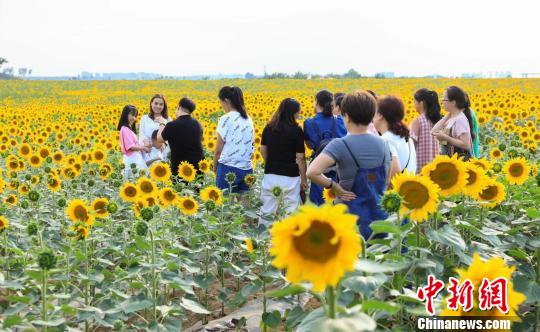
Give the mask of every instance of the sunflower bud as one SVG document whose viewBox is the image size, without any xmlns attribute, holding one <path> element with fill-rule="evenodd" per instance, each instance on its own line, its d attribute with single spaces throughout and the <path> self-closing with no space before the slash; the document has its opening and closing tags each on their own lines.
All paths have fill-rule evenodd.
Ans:
<svg viewBox="0 0 540 332">
<path fill-rule="evenodd" d="M 33 190 L 29 192 L 28 196 L 29 200 L 35 202 L 39 200 L 40 196 L 40 195 L 37 191 Z"/>
<path fill-rule="evenodd" d="M 402 201 L 402 197 L 400 195 L 395 192 L 391 191 L 390 191 L 386 193 L 385 193 L 381 200 L 381 205 L 383 210 L 389 214 L 398 212 L 401 206 Z"/>
<path fill-rule="evenodd" d="M 49 156 L 45 159 L 47 163 L 51 163 L 52 161 L 52 157 Z"/>
<path fill-rule="evenodd" d="M 52 251 L 48 250 L 44 250 L 38 254 L 38 259 L 37 257 L 39 267 L 44 270 L 49 270 L 55 267 L 56 265 L 56 257 Z"/>
<path fill-rule="evenodd" d="M 509 149 L 508 154 L 509 157 L 512 158 L 516 158 L 518 154 L 518 152 L 516 150 L 512 148 L 513 149 Z"/>
<path fill-rule="evenodd" d="M 506 144 L 502 143 L 498 145 L 499 150 L 504 151 L 505 151 L 506 147 Z"/>
<path fill-rule="evenodd" d="M 118 211 L 118 207 L 116 203 L 112 202 L 110 202 L 107 206 L 107 211 L 110 213 L 114 213 Z"/>
<path fill-rule="evenodd" d="M 115 320 L 113 324 L 113 331 L 121 331 L 124 327 L 124 322 L 120 320 Z"/>
<path fill-rule="evenodd" d="M 282 197 L 281 196 L 283 192 L 281 188 L 276 186 L 272 188 L 272 195 L 276 198 Z"/>
<path fill-rule="evenodd" d="M 24 201 L 21 203 L 21 207 L 24 209 L 28 209 L 29 205 L 29 202 L 28 201 Z"/>
<path fill-rule="evenodd" d="M 147 221 L 151 220 L 154 216 L 154 212 L 153 209 L 146 207 L 147 208 L 143 208 L 140 213 L 143 220 Z"/>
<path fill-rule="evenodd" d="M 31 175 L 30 174 L 26 174 L 25 176 L 25 180 L 30 181 L 31 179 Z"/>
<path fill-rule="evenodd" d="M 214 201 L 213 200 L 209 200 L 205 202 L 205 206 L 208 212 L 209 211 L 213 211 L 215 209 L 216 205 Z"/>
<path fill-rule="evenodd" d="M 137 168 L 137 165 L 134 163 L 133 162 L 130 166 L 131 169 L 133 170 Z"/>
<path fill-rule="evenodd" d="M 44 172 L 46 173 L 50 173 L 51 172 L 51 168 L 49 166 L 45 166 L 44 168 Z"/>
<path fill-rule="evenodd" d="M 122 234 L 124 232 L 124 228 L 123 225 L 118 225 L 115 230 L 116 234 Z"/>
<path fill-rule="evenodd" d="M 60 198 L 57 202 L 57 205 L 62 208 L 63 207 L 67 206 L 66 205 L 66 200 L 64 198 Z"/>
<path fill-rule="evenodd" d="M 125 169 L 125 165 L 123 163 L 119 165 L 119 167 L 121 170 Z"/>
<path fill-rule="evenodd" d="M 89 187 L 93 187 L 95 185 L 95 181 L 93 179 L 89 179 L 91 180 L 88 180 L 87 184 Z"/>
<path fill-rule="evenodd" d="M 26 228 L 27 235 L 30 236 L 36 235 L 38 231 L 38 228 L 36 223 L 32 222 L 33 223 L 29 223 Z"/>
<path fill-rule="evenodd" d="M 234 172 L 230 172 L 225 175 L 226 182 L 230 185 L 234 183 L 236 179 L 236 174 Z"/>
<path fill-rule="evenodd" d="M 494 172 L 499 173 L 502 169 L 502 165 L 499 163 L 495 163 L 492 168 Z"/>
<path fill-rule="evenodd" d="M 147 234 L 148 230 L 148 226 L 146 222 L 141 221 L 137 223 L 135 227 L 136 234 L 140 236 L 144 236 Z"/>
</svg>

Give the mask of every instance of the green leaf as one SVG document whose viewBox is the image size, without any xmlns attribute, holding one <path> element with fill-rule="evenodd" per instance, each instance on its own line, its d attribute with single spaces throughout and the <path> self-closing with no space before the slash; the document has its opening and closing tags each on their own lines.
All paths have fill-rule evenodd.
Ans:
<svg viewBox="0 0 540 332">
<path fill-rule="evenodd" d="M 300 306 L 295 306 L 286 316 L 286 325 L 288 329 L 291 329 L 299 323 L 307 314 Z"/>
<path fill-rule="evenodd" d="M 373 291 L 374 291 L 385 283 L 387 279 L 386 275 L 382 274 L 377 274 L 370 276 L 353 276 L 346 279 L 342 282 L 344 286 L 356 292 L 360 293 L 366 297 L 369 297 Z"/>
<path fill-rule="evenodd" d="M 187 310 L 191 311 L 192 312 L 200 314 L 210 314 L 211 312 L 209 311 L 203 306 L 199 303 L 195 301 L 186 298 L 182 298 L 180 305 Z"/>
<path fill-rule="evenodd" d="M 540 213 L 536 208 L 532 207 L 531 207 L 527 209 L 526 210 L 527 216 L 532 219 L 535 219 L 540 218 Z"/>
<path fill-rule="evenodd" d="M 141 250 L 150 250 L 151 248 L 150 244 L 142 238 L 140 237 L 136 237 L 135 240 L 136 247 Z"/>
<path fill-rule="evenodd" d="M 277 310 L 273 310 L 275 311 L 263 313 L 262 318 L 262 320 L 266 326 L 273 328 L 277 328 L 279 325 L 281 321 L 281 316 L 279 311 Z"/>
<path fill-rule="evenodd" d="M 370 224 L 371 229 L 373 230 L 373 234 L 388 233 L 396 234 L 400 232 L 401 232 L 401 230 L 399 226 L 398 226 L 394 223 L 390 221 L 384 220 L 380 221 L 375 221 Z"/>
<path fill-rule="evenodd" d="M 363 259 L 359 259 L 355 265 L 355 269 L 358 271 L 363 272 L 374 274 L 378 273 L 382 273 L 395 272 L 406 269 L 410 264 L 407 262 L 377 262 Z"/>
<path fill-rule="evenodd" d="M 18 324 L 22 322 L 22 318 L 20 316 L 16 315 L 12 315 L 5 318 L 3 324 L 3 328 L 5 328 L 6 329 Z"/>
<path fill-rule="evenodd" d="M 128 314 L 129 313 L 139 311 L 150 307 L 154 304 L 151 301 L 147 300 L 144 300 L 140 301 L 136 301 L 125 303 L 126 304 L 122 306 L 124 313 Z"/>
<path fill-rule="evenodd" d="M 362 302 L 362 310 L 366 311 L 367 312 L 368 310 L 383 311 L 390 312 L 388 313 L 393 314 L 397 312 L 401 307 L 400 305 L 393 302 L 385 302 L 377 300 L 367 300 Z"/>
<path fill-rule="evenodd" d="M 46 321 L 40 320 L 36 320 L 32 322 L 33 324 L 41 326 L 46 326 L 55 327 L 65 323 L 66 320 L 63 318 L 58 318 L 58 319 Z"/>
<path fill-rule="evenodd" d="M 428 231 L 427 236 L 431 240 L 448 246 L 456 250 L 464 251 L 466 249 L 466 245 L 463 239 L 459 233 L 450 226 L 451 225 L 446 224 L 445 226 L 440 229 L 436 230 L 432 229 Z"/>
<path fill-rule="evenodd" d="M 377 325 L 375 321 L 369 316 L 363 313 L 357 312 L 349 314 L 341 315 L 336 319 L 327 319 L 322 308 L 318 308 L 305 317 L 304 319 L 297 329 L 298 332 L 337 332 L 360 331 L 374 331 Z"/>
<path fill-rule="evenodd" d="M 11 302 L 23 303 L 28 304 L 31 302 L 32 298 L 27 296 L 7 296 L 6 299 Z"/>
<path fill-rule="evenodd" d="M 288 296 L 294 295 L 305 292 L 305 290 L 302 286 L 298 285 L 293 285 L 291 284 L 279 290 L 270 291 L 266 293 L 268 297 L 273 298 L 280 298 Z"/>
</svg>

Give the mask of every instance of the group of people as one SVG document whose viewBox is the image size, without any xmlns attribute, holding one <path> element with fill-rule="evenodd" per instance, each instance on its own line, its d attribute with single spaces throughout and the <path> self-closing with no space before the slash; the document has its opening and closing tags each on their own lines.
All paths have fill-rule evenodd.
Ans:
<svg viewBox="0 0 540 332">
<path fill-rule="evenodd" d="M 314 115 L 303 122 L 303 128 L 299 123 L 301 104 L 293 98 L 284 98 L 262 132 L 260 151 L 265 162 L 261 191 L 262 204 L 259 223 L 270 225 L 273 217 L 280 205 L 289 213 L 296 211 L 303 202 L 309 187 L 309 200 L 316 205 L 324 204 L 323 192 L 325 188 L 333 191 L 337 201 L 347 205 L 350 212 L 359 216 L 359 227 L 364 238 L 370 235 L 369 223 L 373 220 L 386 218 L 379 204 L 381 197 L 395 175 L 403 172 L 418 173 L 439 154 L 452 155 L 456 153 L 465 160 L 478 155 L 478 125 L 467 94 L 460 87 L 450 86 L 442 94 L 441 103 L 446 113 L 443 117 L 437 92 L 423 88 L 414 93 L 414 106 L 419 115 L 408 126 L 404 123 L 405 107 L 401 99 L 393 95 L 379 96 L 368 90 L 334 94 L 326 90 L 319 91 L 314 98 Z M 203 129 L 199 122 L 191 116 L 196 106 L 189 98 L 182 98 L 177 106 L 175 121 L 169 118 L 165 97 L 156 94 L 151 100 L 149 114 L 142 116 L 138 137 L 135 125 L 137 110 L 132 104 L 125 106 L 119 123 L 120 143 L 126 166 L 135 163 L 138 169 L 144 169 L 157 160 L 165 160 L 170 152 L 171 173 L 176 176 L 180 162 L 188 160 L 196 169 L 203 158 L 202 138 Z M 253 172 L 251 162 L 254 151 L 254 128 L 245 106 L 242 89 L 232 86 L 226 86 L 220 89 L 218 96 L 225 114 L 220 117 L 217 127 L 217 141 L 214 157 L 213 169 L 216 174 L 216 185 L 226 191 L 231 187 L 233 192 L 242 193 L 249 189 L 244 177 Z M 226 174 L 235 173 L 234 184 L 227 183 Z M 308 167 L 305 146 L 313 151 Z M 275 187 L 280 187 L 280 195 L 275 195 Z M 124 172 L 128 173 L 133 169 L 126 167 Z"/>
</svg>

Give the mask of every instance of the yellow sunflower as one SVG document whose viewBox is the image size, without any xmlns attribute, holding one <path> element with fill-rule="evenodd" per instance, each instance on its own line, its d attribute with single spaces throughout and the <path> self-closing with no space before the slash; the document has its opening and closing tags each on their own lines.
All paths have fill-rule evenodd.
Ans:
<svg viewBox="0 0 540 332">
<path fill-rule="evenodd" d="M 140 177 L 137 182 L 138 192 L 143 196 L 149 196 L 154 195 L 157 191 L 157 187 L 155 183 L 150 179 L 146 177 Z"/>
<path fill-rule="evenodd" d="M 502 202 L 506 197 L 504 185 L 494 179 L 488 178 L 483 189 L 477 194 L 474 198 L 481 203 L 481 205 L 489 208 L 493 208 Z"/>
<path fill-rule="evenodd" d="M 417 222 L 421 222 L 427 220 L 430 214 L 435 213 L 437 210 L 439 202 L 439 187 L 428 178 L 424 176 L 414 175 L 411 173 L 400 173 L 392 178 L 392 191 L 400 195 L 403 199 L 400 210 L 400 215 L 408 215 L 410 219 Z"/>
<path fill-rule="evenodd" d="M 10 194 L 12 195 L 7 196 L 4 200 L 5 203 L 11 206 L 15 206 L 18 202 L 18 196 L 14 194 Z"/>
<path fill-rule="evenodd" d="M 143 198 L 137 198 L 134 202 L 132 208 L 136 217 L 140 217 L 140 213 L 142 209 L 148 206 L 148 202 Z"/>
<path fill-rule="evenodd" d="M 119 191 L 119 194 L 120 198 L 127 202 L 132 202 L 132 203 L 136 201 L 138 196 L 138 190 L 136 185 L 130 182 L 125 182 L 122 186 Z"/>
<path fill-rule="evenodd" d="M 361 239 L 356 224 L 357 216 L 347 213 L 347 207 L 342 204 L 334 205 L 326 204 L 320 207 L 305 205 L 301 207 L 297 213 L 279 222 L 274 223 L 270 231 L 271 237 L 270 255 L 274 256 L 273 265 L 279 269 L 286 269 L 286 277 L 289 282 L 296 284 L 303 282 L 312 282 L 314 292 L 321 292 L 328 286 L 335 286 L 339 281 L 346 271 L 352 271 L 361 251 Z"/>
<path fill-rule="evenodd" d="M 190 197 L 182 197 L 178 199 L 178 206 L 183 213 L 187 215 L 191 215 L 195 214 L 198 210 L 198 204 L 196 200 Z"/>
<path fill-rule="evenodd" d="M 199 166 L 199 170 L 203 172 L 203 173 L 207 173 L 212 171 L 212 167 L 213 163 L 211 160 L 207 159 L 204 159 L 200 161 L 198 165 Z"/>
<path fill-rule="evenodd" d="M 155 163 L 149 168 L 150 176 L 153 180 L 162 182 L 166 182 L 170 181 L 171 173 L 171 171 L 169 165 L 165 163 L 161 162 L 157 163 Z"/>
<path fill-rule="evenodd" d="M 30 166 L 34 168 L 38 168 L 42 166 L 44 159 L 38 154 L 33 154 L 28 157 L 28 162 Z"/>
<path fill-rule="evenodd" d="M 64 159 L 64 155 L 62 151 L 56 151 L 53 155 L 52 157 L 53 161 L 57 164 L 62 162 Z"/>
<path fill-rule="evenodd" d="M 222 191 L 218 188 L 214 186 L 209 186 L 200 191 L 200 196 L 201 200 L 205 202 L 209 200 L 213 200 L 215 202 L 216 206 L 220 206 L 223 202 L 223 196 Z"/>
<path fill-rule="evenodd" d="M 48 180 L 48 188 L 53 192 L 57 192 L 61 189 L 62 183 L 60 179 L 56 176 L 51 176 Z"/>
<path fill-rule="evenodd" d="M 164 188 L 159 191 L 159 200 L 161 204 L 163 207 L 167 207 L 172 205 L 177 201 L 178 197 L 178 196 L 175 191 L 171 188 Z"/>
<path fill-rule="evenodd" d="M 325 203 L 331 203 L 335 201 L 336 196 L 333 190 L 331 189 L 325 188 L 323 192 L 323 196 Z"/>
<path fill-rule="evenodd" d="M 87 226 L 92 226 L 94 222 L 94 217 L 86 203 L 82 200 L 78 199 L 75 199 L 70 201 L 66 209 L 66 212 L 68 216 L 73 223 L 81 223 Z"/>
<path fill-rule="evenodd" d="M 6 229 L 9 225 L 9 222 L 7 218 L 3 216 L 0 216 L 0 232 L 1 232 Z"/>
<path fill-rule="evenodd" d="M 463 187 L 465 186 L 467 178 L 467 172 L 464 163 L 455 154 L 451 157 L 444 155 L 439 155 L 430 163 L 423 167 L 421 174 L 427 176 L 432 181 L 439 186 L 441 195 L 448 196 L 460 193 Z"/>
<path fill-rule="evenodd" d="M 110 201 L 106 198 L 97 198 L 92 201 L 91 206 L 93 211 L 98 218 L 106 218 L 109 214 L 107 207 Z"/>
<path fill-rule="evenodd" d="M 186 161 L 184 161 L 179 165 L 178 170 L 178 176 L 179 176 L 183 179 L 188 182 L 192 182 L 195 179 L 196 175 L 196 171 L 193 165 Z"/>
<path fill-rule="evenodd" d="M 89 234 L 89 228 L 81 225 L 75 225 L 77 226 L 72 226 L 71 230 L 74 232 L 74 238 L 77 240 L 83 240 L 88 238 Z"/>
<path fill-rule="evenodd" d="M 529 176 L 530 168 L 530 164 L 522 157 L 511 159 L 504 164 L 503 169 L 506 178 L 509 183 L 519 185 L 523 184 L 527 180 Z"/>
<path fill-rule="evenodd" d="M 18 152 L 20 157 L 26 158 L 30 156 L 30 155 L 33 151 L 30 145 L 26 143 L 24 143 L 20 145 Z"/>
<path fill-rule="evenodd" d="M 101 149 L 98 148 L 93 151 L 92 152 L 91 157 L 92 155 L 92 161 L 98 163 L 100 163 L 106 161 L 107 157 L 107 152 Z"/>
<path fill-rule="evenodd" d="M 481 168 L 486 172 L 488 172 L 490 169 L 491 171 L 492 164 L 491 162 L 484 158 L 471 158 L 469 161 L 469 163 L 471 163 Z"/>
<path fill-rule="evenodd" d="M 251 238 L 246 238 L 245 241 L 245 245 L 247 250 L 251 255 L 254 251 L 253 243 Z"/>
<path fill-rule="evenodd" d="M 484 187 L 486 182 L 487 177 L 485 173 L 484 169 L 477 165 L 469 162 L 468 161 L 465 165 L 468 173 L 467 182 L 463 189 L 463 193 L 471 197 L 475 197 Z"/>
<path fill-rule="evenodd" d="M 493 148 L 490 152 L 490 157 L 494 159 L 498 159 L 503 157 L 503 153 L 497 148 Z"/>
<path fill-rule="evenodd" d="M 464 311 L 460 305 L 457 310 L 445 309 L 441 312 L 440 316 L 478 316 L 503 317 L 515 321 L 521 321 L 517 315 L 517 311 L 520 305 L 526 300 L 526 296 L 519 292 L 515 291 L 511 277 L 516 268 L 515 266 L 510 267 L 506 265 L 504 260 L 499 257 L 494 257 L 484 262 L 478 253 L 474 253 L 471 265 L 466 269 L 456 269 L 460 284 L 466 280 L 470 280 L 473 286 L 473 308 L 468 311 Z M 477 294 L 480 294 L 480 287 L 484 278 L 491 282 L 501 277 L 507 279 L 507 294 L 508 312 L 504 314 L 498 307 L 494 307 L 488 310 L 481 310 L 480 307 Z M 444 302 L 448 301 L 447 297 Z"/>
</svg>

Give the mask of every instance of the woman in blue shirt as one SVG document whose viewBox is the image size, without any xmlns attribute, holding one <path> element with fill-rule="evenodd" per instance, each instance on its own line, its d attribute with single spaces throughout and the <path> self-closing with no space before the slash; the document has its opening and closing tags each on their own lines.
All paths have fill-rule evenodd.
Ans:
<svg viewBox="0 0 540 332">
<path fill-rule="evenodd" d="M 312 158 L 314 159 L 330 141 L 336 138 L 344 137 L 347 133 L 345 125 L 341 116 L 334 116 L 333 112 L 334 104 L 333 94 L 326 90 L 322 90 L 316 93 L 314 107 L 316 113 L 314 117 L 306 119 L 304 123 L 304 133 L 307 146 L 314 151 Z M 324 188 L 312 182 L 310 188 L 309 198 L 311 202 L 317 205 L 323 204 L 324 200 L 322 194 Z M 326 170 L 325 175 L 336 180 L 336 172 L 335 167 Z"/>
</svg>

